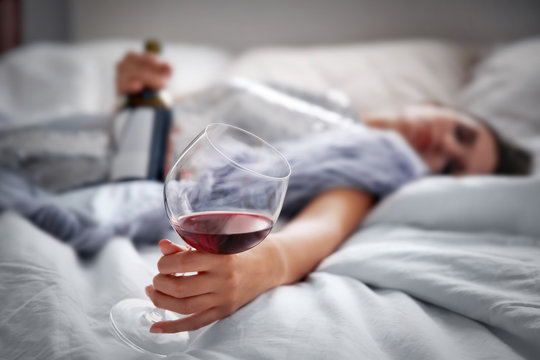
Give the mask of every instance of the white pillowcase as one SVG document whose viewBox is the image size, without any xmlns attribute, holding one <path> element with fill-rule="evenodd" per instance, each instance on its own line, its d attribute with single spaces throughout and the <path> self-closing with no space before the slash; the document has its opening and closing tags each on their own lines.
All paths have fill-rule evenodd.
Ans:
<svg viewBox="0 0 540 360">
<path fill-rule="evenodd" d="M 40 118 L 60 117 L 76 111 L 83 113 L 89 112 L 95 109 L 99 94 L 96 90 L 101 88 L 98 81 L 100 77 L 98 70 L 92 60 L 82 55 L 76 48 L 58 44 L 37 44 L 19 48 L 7 54 L 0 60 L 0 111 L 8 117 L 21 122 L 33 122 Z"/>
<path fill-rule="evenodd" d="M 537 217 L 540 212 L 540 179 L 532 177 L 470 176 L 460 178 L 444 176 L 431 176 L 409 184 L 385 199 L 370 213 L 363 226 L 370 226 L 379 224 L 408 226 L 443 231 L 487 232 L 529 236 L 538 240 L 540 236 L 540 224 Z"/>
<path fill-rule="evenodd" d="M 475 69 L 473 78 L 469 85 L 464 89 L 459 99 L 459 103 L 462 107 L 474 112 L 495 125 L 503 131 L 515 136 L 526 137 L 540 134 L 540 37 L 523 41 L 499 48 L 482 60 Z"/>
<path fill-rule="evenodd" d="M 20 122 L 34 123 L 75 114 L 112 113 L 117 100 L 115 92 L 115 65 L 128 50 L 141 51 L 142 41 L 118 41 L 114 40 L 74 44 L 39 43 L 20 47 L 0 58 L 0 116 Z M 230 60 L 229 54 L 217 48 L 176 43 L 165 43 L 163 58 L 173 64 L 174 69 L 173 76 L 169 84 L 169 89 L 173 97 L 204 88 L 221 76 Z"/>
<path fill-rule="evenodd" d="M 352 45 L 300 48 L 270 48 L 254 50 L 243 55 L 235 62 L 230 70 L 231 75 L 242 76 L 258 80 L 273 81 L 310 90 L 325 92 L 329 89 L 336 89 L 345 92 L 358 112 L 398 108 L 409 104 L 433 100 L 445 103 L 453 103 L 460 89 L 465 83 L 473 58 L 473 53 L 465 48 L 439 41 L 418 40 L 412 41 L 381 42 Z"/>
<path fill-rule="evenodd" d="M 473 79 L 460 95 L 459 102 L 460 107 L 483 118 L 503 134 L 531 150 L 535 155 L 535 173 L 540 175 L 540 37 L 537 37 L 500 47 L 484 58 L 475 69 Z"/>
</svg>

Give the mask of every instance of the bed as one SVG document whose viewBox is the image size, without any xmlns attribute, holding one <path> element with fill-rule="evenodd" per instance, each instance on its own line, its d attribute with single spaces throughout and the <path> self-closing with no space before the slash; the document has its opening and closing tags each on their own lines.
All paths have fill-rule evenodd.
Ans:
<svg viewBox="0 0 540 360">
<path fill-rule="evenodd" d="M 481 176 L 460 178 L 434 176 L 409 184 L 379 203 L 359 229 L 302 282 L 270 290 L 227 318 L 189 334 L 189 339 L 171 359 L 536 359 L 540 356 L 540 178 L 537 173 L 523 178 Z M 335 46 L 264 48 L 233 54 L 214 47 L 169 43 L 165 55 L 179 67 L 169 89 L 179 99 L 234 75 L 283 84 L 348 100 L 359 113 L 416 102 L 434 100 L 463 108 L 482 116 L 540 156 L 540 72 L 540 38 L 530 38 L 494 47 L 473 47 L 435 40 L 411 40 L 357 43 Z M 49 359 L 145 359 L 149 357 L 120 344 L 109 324 L 109 308 L 126 297 L 145 297 L 144 289 L 157 271 L 158 246 L 137 247 L 126 237 L 112 237 L 94 257 L 86 258 L 12 210 L 0 213 L 0 359 L 30 358 Z M 23 142 L 3 137 L 2 150 L 17 148 L 21 157 L 40 159 L 39 154 L 68 161 L 55 168 L 56 173 L 82 159 L 94 159 L 97 167 L 104 153 L 105 136 L 86 122 L 78 129 L 69 128 L 69 136 L 52 120 L 78 114 L 97 114 L 105 118 L 114 106 L 113 64 L 126 49 L 139 46 L 136 42 L 104 41 L 71 45 L 38 44 L 17 49 L 0 59 L 0 124 L 2 132 L 38 127 L 42 142 Z M 50 180 L 56 201 L 84 214 L 100 225 L 128 215 L 138 201 L 159 202 L 161 183 L 147 181 L 76 187 L 71 182 L 55 188 Z M 58 145 L 58 138 L 73 136 L 74 130 L 80 136 L 76 151 Z"/>
</svg>

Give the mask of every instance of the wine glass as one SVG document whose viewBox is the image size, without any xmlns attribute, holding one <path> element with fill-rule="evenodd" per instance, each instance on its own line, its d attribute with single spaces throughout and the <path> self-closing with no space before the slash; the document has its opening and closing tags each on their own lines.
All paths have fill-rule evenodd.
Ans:
<svg viewBox="0 0 540 360">
<path fill-rule="evenodd" d="M 187 244 L 197 250 L 217 254 L 232 254 L 245 251 L 257 245 L 270 233 L 280 213 L 287 188 L 291 170 L 286 158 L 267 142 L 245 130 L 228 124 L 214 123 L 209 125 L 188 145 L 167 175 L 164 185 L 164 196 L 165 206 L 171 225 Z M 112 308 L 110 315 L 114 330 L 118 337 L 136 350 L 163 356 L 184 350 L 190 337 L 187 332 L 172 334 L 155 334 L 149 332 L 150 325 L 159 321 L 180 319 L 183 315 L 154 307 L 150 301 L 137 299 L 125 299 Z M 177 275 L 195 276 L 195 273 Z"/>
</svg>

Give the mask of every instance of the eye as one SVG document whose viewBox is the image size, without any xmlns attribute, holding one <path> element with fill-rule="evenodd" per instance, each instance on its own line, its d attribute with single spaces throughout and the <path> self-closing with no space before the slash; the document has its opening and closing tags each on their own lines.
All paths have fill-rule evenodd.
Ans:
<svg viewBox="0 0 540 360">
<path fill-rule="evenodd" d="M 457 124 L 454 129 L 454 135 L 456 140 L 461 144 L 467 146 L 471 146 L 475 143 L 478 136 L 478 131 L 471 127 L 464 124 Z"/>
</svg>

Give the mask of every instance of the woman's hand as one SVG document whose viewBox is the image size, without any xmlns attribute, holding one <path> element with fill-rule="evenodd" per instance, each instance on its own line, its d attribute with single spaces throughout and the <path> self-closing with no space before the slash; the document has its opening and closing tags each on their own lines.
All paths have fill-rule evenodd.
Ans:
<svg viewBox="0 0 540 360">
<path fill-rule="evenodd" d="M 157 307 L 183 314 L 192 314 L 176 321 L 157 322 L 150 328 L 150 332 L 177 332 L 197 329 L 230 315 L 262 293 L 276 286 L 299 281 L 315 269 L 318 264 L 335 250 L 362 221 L 375 202 L 372 196 L 360 190 L 338 188 L 323 192 L 316 197 L 293 219 L 279 231 L 271 234 L 260 244 L 248 251 L 231 255 L 218 255 L 195 251 L 188 251 L 166 240 L 159 243 L 163 256 L 158 263 L 159 274 L 153 279 L 153 284 L 146 288 L 147 294 Z M 174 276 L 175 273 L 198 272 L 196 276 Z"/>
<path fill-rule="evenodd" d="M 280 284 L 282 277 L 282 268 L 279 264 L 279 254 L 267 238 L 263 243 L 252 249 L 242 253 L 230 255 L 218 255 L 197 251 L 189 251 L 167 240 L 161 240 L 160 246 L 163 256 L 158 263 L 159 274 L 153 278 L 153 285 L 147 286 L 146 291 L 155 306 L 190 316 L 174 321 L 167 321 L 155 323 L 150 329 L 151 332 L 162 332 L 167 333 L 194 330 L 230 315 L 260 294 Z M 174 276 L 175 273 L 198 272 L 195 276 Z"/>
<path fill-rule="evenodd" d="M 144 53 L 128 52 L 116 66 L 116 87 L 118 95 L 125 94 L 131 94 L 136 93 L 147 87 L 155 89 L 163 89 L 166 85 L 172 74 L 172 66 L 166 62 L 160 61 L 154 54 L 148 53 Z"/>
</svg>

